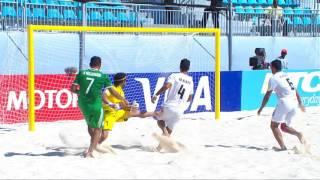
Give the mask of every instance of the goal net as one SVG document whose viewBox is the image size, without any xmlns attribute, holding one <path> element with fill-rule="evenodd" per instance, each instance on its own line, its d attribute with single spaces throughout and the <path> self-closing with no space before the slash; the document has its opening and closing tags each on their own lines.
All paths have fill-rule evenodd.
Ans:
<svg viewBox="0 0 320 180">
<path fill-rule="evenodd" d="M 131 102 L 135 100 L 140 104 L 140 111 L 153 111 L 159 108 L 165 99 L 165 95 L 161 96 L 157 103 L 151 103 L 151 97 L 164 83 L 169 74 L 173 72 L 179 72 L 180 59 L 187 58 L 191 61 L 190 73 L 194 82 L 194 99 L 186 108 L 186 113 L 215 112 L 216 120 L 220 117 L 220 31 L 215 29 L 152 28 L 89 27 L 61 26 L 36 26 L 30 25 L 28 31 L 27 48 L 23 48 L 27 51 L 27 56 L 21 65 L 15 62 L 13 57 L 8 57 L 6 73 L 1 73 L 0 79 L 1 97 L 1 104 L 0 123 L 5 124 L 29 122 L 29 129 L 34 130 L 36 122 L 45 122 L 63 120 L 79 120 L 83 118 L 77 104 L 77 95 L 69 90 L 81 63 L 83 69 L 89 68 L 89 61 L 92 56 L 100 56 L 102 60 L 102 72 L 106 73 L 111 77 L 118 72 L 125 72 L 127 76 L 127 83 L 124 90 L 127 99 Z M 80 33 L 84 33 L 84 39 L 80 37 Z M 80 63 L 80 56 L 84 58 Z"/>
</svg>

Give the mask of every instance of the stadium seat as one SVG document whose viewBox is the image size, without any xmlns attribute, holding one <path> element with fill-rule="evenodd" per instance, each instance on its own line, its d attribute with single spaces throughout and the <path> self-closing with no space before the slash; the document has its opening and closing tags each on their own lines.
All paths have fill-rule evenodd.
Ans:
<svg viewBox="0 0 320 180">
<path fill-rule="evenodd" d="M 253 7 L 252 6 L 248 6 L 245 8 L 245 12 L 248 14 L 254 14 L 255 12 Z"/>
<path fill-rule="evenodd" d="M 295 15 L 303 15 L 304 14 L 304 10 L 303 9 L 298 7 L 297 9 L 296 7 L 293 11 Z"/>
<path fill-rule="evenodd" d="M 45 10 L 41 8 L 34 8 L 33 11 L 33 17 L 36 18 L 45 18 L 46 17 L 45 12 Z"/>
<path fill-rule="evenodd" d="M 121 0 L 111 0 L 112 4 L 119 5 L 121 5 L 121 3 L 122 5 Z"/>
<path fill-rule="evenodd" d="M 77 19 L 77 17 L 74 11 L 70 9 L 64 9 L 63 14 L 64 19 L 69 20 L 73 20 Z"/>
<path fill-rule="evenodd" d="M 9 6 L 3 6 L 2 9 L 1 13 L 2 11 L 2 16 L 7 17 L 13 17 L 17 16 L 17 14 L 14 8 L 15 7 Z"/>
<path fill-rule="evenodd" d="M 291 19 L 292 18 L 286 17 L 284 19 L 287 23 L 289 25 L 293 25 L 293 23 Z"/>
<path fill-rule="evenodd" d="M 285 6 L 286 4 L 285 0 L 278 0 L 278 5 L 281 6 Z"/>
<path fill-rule="evenodd" d="M 243 5 L 247 5 L 248 4 L 247 0 L 239 0 L 238 3 L 239 4 L 243 6 Z"/>
<path fill-rule="evenodd" d="M 27 18 L 31 18 L 32 16 L 32 14 L 30 8 L 26 8 L 26 16 Z M 21 9 L 20 7 L 18 10 L 18 16 L 21 17 L 22 17 L 23 11 L 22 7 Z"/>
<path fill-rule="evenodd" d="M 59 5 L 58 1 L 56 0 L 46 0 L 46 4 L 51 5 Z"/>
<path fill-rule="evenodd" d="M 137 13 L 133 12 L 130 12 L 129 15 L 129 20 L 132 22 L 137 22 Z"/>
<path fill-rule="evenodd" d="M 121 11 L 118 15 L 118 19 L 122 22 L 126 22 L 130 21 L 126 13 L 122 12 Z"/>
<path fill-rule="evenodd" d="M 248 5 L 257 5 L 257 0 L 248 0 Z"/>
<path fill-rule="evenodd" d="M 90 7 L 88 8 L 93 7 L 98 7 L 98 5 L 94 3 L 90 2 L 91 3 L 86 3 L 86 7 Z"/>
<path fill-rule="evenodd" d="M 65 6 L 74 6 L 74 5 L 72 1 L 62 0 L 58 2 L 60 3 L 58 4 Z"/>
<path fill-rule="evenodd" d="M 318 15 L 315 22 L 316 25 L 320 26 L 320 15 Z"/>
<path fill-rule="evenodd" d="M 91 11 L 89 14 L 88 18 L 92 21 L 99 21 L 103 20 L 103 18 L 100 12 L 98 11 Z"/>
<path fill-rule="evenodd" d="M 299 17 L 294 17 L 293 22 L 294 25 L 303 25 L 303 22 L 301 18 Z"/>
<path fill-rule="evenodd" d="M 287 7 L 283 9 L 283 14 L 286 15 L 293 15 L 294 13 L 292 8 L 288 7 Z"/>
<path fill-rule="evenodd" d="M 225 4 L 228 4 L 230 2 L 227 0 L 223 0 L 224 5 Z"/>
<path fill-rule="evenodd" d="M 258 14 L 264 14 L 265 12 L 262 6 L 257 6 L 255 10 L 255 13 Z"/>
<path fill-rule="evenodd" d="M 241 14 L 245 13 L 244 8 L 241 6 L 236 6 L 235 9 L 235 13 Z"/>
<path fill-rule="evenodd" d="M 311 15 L 312 14 L 312 10 L 310 8 L 306 8 L 305 10 L 304 8 L 304 14 L 307 15 Z"/>
<path fill-rule="evenodd" d="M 17 2 L 14 0 L 3 0 L 0 2 L 10 2 L 8 3 L 13 2 Z"/>
<path fill-rule="evenodd" d="M 48 18 L 51 19 L 62 19 L 63 17 L 61 13 L 60 13 L 58 9 L 48 9 Z"/>
<path fill-rule="evenodd" d="M 106 21 L 117 21 L 117 19 L 113 14 L 112 12 L 106 11 L 108 12 L 103 12 L 103 19 Z"/>
<path fill-rule="evenodd" d="M 31 0 L 29 1 L 33 4 L 44 4 L 44 1 L 42 0 Z"/>
<path fill-rule="evenodd" d="M 310 17 L 303 17 L 303 25 L 306 26 L 313 24 L 312 23 L 312 21 Z"/>
<path fill-rule="evenodd" d="M 267 5 L 272 5 L 273 4 L 273 0 L 267 0 Z"/>
<path fill-rule="evenodd" d="M 257 4 L 258 3 L 260 5 L 267 5 L 267 3 L 268 5 L 267 0 L 258 0 Z"/>
</svg>

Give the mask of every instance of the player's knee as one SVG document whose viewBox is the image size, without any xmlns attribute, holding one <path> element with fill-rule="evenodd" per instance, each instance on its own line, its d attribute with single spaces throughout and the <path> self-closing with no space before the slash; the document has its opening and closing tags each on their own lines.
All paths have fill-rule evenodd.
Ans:
<svg viewBox="0 0 320 180">
<path fill-rule="evenodd" d="M 280 128 L 283 132 L 287 132 L 287 127 L 286 123 L 281 123 Z"/>
<path fill-rule="evenodd" d="M 270 127 L 271 129 L 275 129 L 279 127 L 279 124 L 274 122 L 271 122 Z"/>
</svg>

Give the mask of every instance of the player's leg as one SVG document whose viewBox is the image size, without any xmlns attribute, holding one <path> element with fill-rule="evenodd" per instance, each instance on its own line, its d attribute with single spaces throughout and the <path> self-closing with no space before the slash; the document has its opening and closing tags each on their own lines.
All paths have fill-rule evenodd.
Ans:
<svg viewBox="0 0 320 180">
<path fill-rule="evenodd" d="M 298 131 L 291 127 L 290 126 L 290 122 L 291 124 L 292 120 L 296 114 L 297 108 L 293 108 L 286 116 L 286 121 L 285 123 L 281 123 L 280 126 L 281 130 L 284 132 L 295 136 L 299 139 L 300 143 L 305 144 L 306 142 L 302 133 Z"/>
<path fill-rule="evenodd" d="M 100 140 L 99 141 L 100 144 L 104 142 L 108 137 L 109 136 L 109 132 L 112 131 L 114 125 L 116 121 L 116 114 L 115 114 L 116 112 L 105 111 L 104 118 L 104 122 L 103 129 Z"/>
<path fill-rule="evenodd" d="M 171 133 L 169 134 L 168 130 L 167 129 L 166 124 L 164 120 L 158 120 L 157 123 L 158 127 L 162 130 L 162 135 L 167 136 L 169 137 Z M 171 130 L 170 132 L 172 132 Z"/>
<path fill-rule="evenodd" d="M 274 136 L 280 146 L 280 150 L 287 150 L 286 146 L 285 146 L 281 132 L 279 128 L 279 123 L 275 122 L 271 122 L 271 125 L 270 126 Z"/>
<path fill-rule="evenodd" d="M 287 149 L 284 143 L 283 139 L 282 134 L 279 128 L 279 125 L 285 121 L 285 117 L 287 113 L 287 112 L 286 108 L 282 102 L 280 102 L 275 109 L 272 116 L 272 119 L 270 127 L 272 131 L 275 138 L 280 146 L 280 150 L 285 150 Z"/>
<path fill-rule="evenodd" d="M 91 117 L 89 121 L 88 126 L 93 129 L 93 135 L 91 138 L 90 145 L 87 152 L 85 153 L 85 157 L 93 157 L 92 153 L 97 147 L 99 141 L 101 137 L 101 134 L 103 125 L 103 121 L 104 113 L 102 108 L 101 105 L 96 105 L 96 107 L 92 109 L 91 110 Z"/>
</svg>

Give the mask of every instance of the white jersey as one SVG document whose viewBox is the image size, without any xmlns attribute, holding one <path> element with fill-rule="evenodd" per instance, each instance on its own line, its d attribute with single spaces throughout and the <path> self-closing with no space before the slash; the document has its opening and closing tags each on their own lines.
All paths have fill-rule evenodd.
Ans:
<svg viewBox="0 0 320 180">
<path fill-rule="evenodd" d="M 290 78 L 287 73 L 282 72 L 278 72 L 271 77 L 269 81 L 268 90 L 269 91 L 274 90 L 279 100 L 288 98 L 292 99 L 296 97 L 296 88 L 295 86 L 290 79 Z"/>
<path fill-rule="evenodd" d="M 186 74 L 180 73 L 172 73 L 167 79 L 167 83 L 169 83 L 172 85 L 168 92 L 167 98 L 165 104 L 164 102 L 164 107 L 180 107 L 185 105 L 185 104 L 188 100 L 189 96 L 193 94 L 193 82 L 192 77 Z"/>
</svg>

